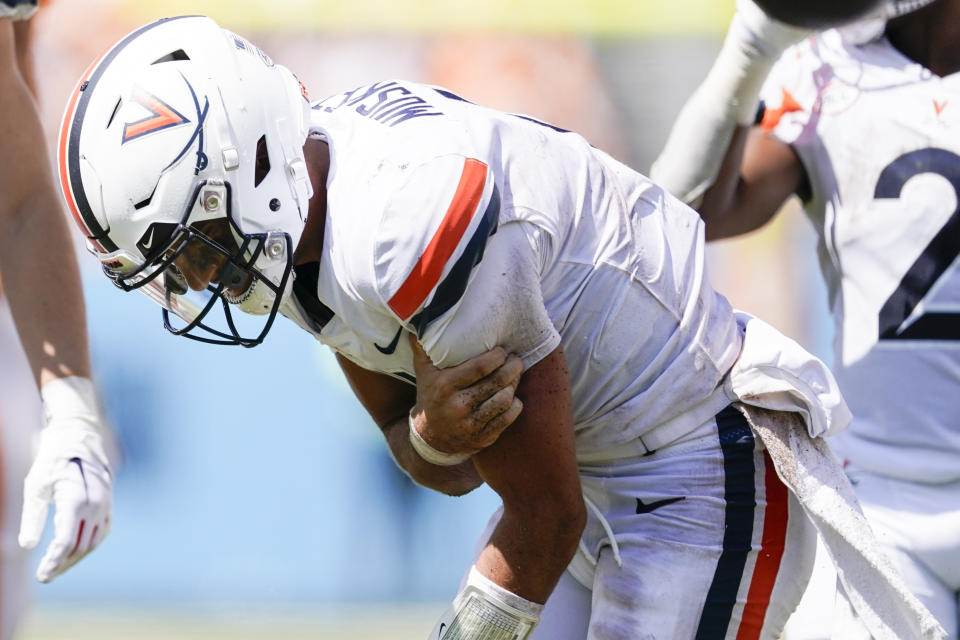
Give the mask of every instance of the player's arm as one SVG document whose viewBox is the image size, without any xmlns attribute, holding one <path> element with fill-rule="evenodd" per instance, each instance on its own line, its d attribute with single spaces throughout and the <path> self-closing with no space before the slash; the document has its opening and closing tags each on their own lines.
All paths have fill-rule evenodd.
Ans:
<svg viewBox="0 0 960 640">
<path fill-rule="evenodd" d="M 489 540 L 470 569 L 466 583 L 437 623 L 430 637 L 445 640 L 459 638 L 471 640 L 490 637 L 528 638 L 538 622 L 544 604 L 576 551 L 586 518 L 576 459 L 570 381 L 562 348 L 558 346 L 548 355 L 526 371 L 517 392 L 524 403 L 524 412 L 494 444 L 473 456 L 474 463 L 481 476 L 499 495 L 503 502 L 503 513 Z"/>
<path fill-rule="evenodd" d="M 516 221 L 504 213 L 495 171 L 480 159 L 452 153 L 439 156 L 413 171 L 404 186 L 394 192 L 379 231 L 383 248 L 374 259 L 378 298 L 401 322 L 415 330 L 420 343 L 432 362 L 442 368 L 457 366 L 497 344 L 518 355 L 526 367 L 517 390 L 524 410 L 493 444 L 472 456 L 475 468 L 503 500 L 504 513 L 463 588 L 430 636 L 437 639 L 497 637 L 525 638 L 538 621 L 541 608 L 575 552 L 586 518 L 576 459 L 570 380 L 560 345 L 561 337 L 548 314 L 541 290 L 540 271 L 553 253 L 549 233 L 530 222 Z M 417 225 L 411 225 L 410 211 L 417 211 Z"/>
<path fill-rule="evenodd" d="M 417 388 L 394 378 L 367 370 L 339 355 L 338 360 L 355 394 L 383 432 L 394 458 L 399 466 L 419 484 L 452 495 L 463 495 L 483 483 L 469 458 L 471 454 L 493 443 L 521 412 L 522 404 L 514 395 L 522 370 L 522 362 L 514 355 L 509 355 L 499 346 L 454 367 L 440 369 L 434 366 L 415 340 L 411 338 Z M 429 462 L 424 456 L 424 445 L 433 453 L 436 464 Z M 420 438 L 420 451 L 413 448 Z"/>
<path fill-rule="evenodd" d="M 102 420 L 90 374 L 82 291 L 72 243 L 50 169 L 43 130 L 35 103 L 18 65 L 16 51 L 26 46 L 17 42 L 15 31 L 25 35 L 9 18 L 0 18 L 0 272 L 21 342 L 41 392 L 47 422 L 34 463 L 24 483 L 24 507 L 19 540 L 26 547 L 37 545 L 44 526 L 49 502 L 56 501 L 55 535 L 37 571 L 38 580 L 48 581 L 74 564 L 100 543 L 109 530 L 112 481 L 102 439 Z"/>
<path fill-rule="evenodd" d="M 503 515 L 490 540 L 475 563 L 479 572 L 503 588 L 535 603 L 544 603 L 575 552 L 586 518 L 576 459 L 570 381 L 562 348 L 558 347 L 525 373 L 517 392 L 524 404 L 524 411 L 513 425 L 492 445 L 474 456 L 474 463 L 483 478 L 503 499 Z"/>
<path fill-rule="evenodd" d="M 803 167 L 793 148 L 759 127 L 748 128 L 741 126 L 736 129 L 715 181 L 702 195 L 698 210 L 705 224 L 707 241 L 735 236 L 758 229 L 770 220 L 788 197 L 804 188 L 806 177 Z"/>
<path fill-rule="evenodd" d="M 774 63 L 788 46 L 802 39 L 807 32 L 770 19 L 750 0 L 737 0 L 737 10 L 720 53 L 705 79 L 681 110 L 663 150 L 651 169 L 651 177 L 659 184 L 698 210 L 705 221 L 707 238 L 714 239 L 740 234 L 760 227 L 772 217 L 787 198 L 803 186 L 805 177 L 802 165 L 791 147 L 753 125 L 757 112 L 761 87 Z"/>
</svg>

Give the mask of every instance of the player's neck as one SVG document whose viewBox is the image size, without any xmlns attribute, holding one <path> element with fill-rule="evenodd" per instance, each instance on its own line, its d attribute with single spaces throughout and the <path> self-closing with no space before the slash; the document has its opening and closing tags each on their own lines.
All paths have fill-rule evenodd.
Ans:
<svg viewBox="0 0 960 640">
<path fill-rule="evenodd" d="M 313 195 L 310 199 L 307 219 L 299 242 L 294 253 L 294 264 L 302 264 L 320 261 L 322 251 L 326 214 L 327 195 L 326 190 L 326 181 L 328 176 L 330 157 L 328 144 L 320 139 L 308 138 L 304 146 L 304 154 L 313 190 Z"/>
<path fill-rule="evenodd" d="M 886 34 L 891 43 L 906 56 L 919 63 L 939 76 L 945 76 L 960 71 L 960 0 L 941 0 L 914 12 L 892 21 L 888 24 Z"/>
</svg>

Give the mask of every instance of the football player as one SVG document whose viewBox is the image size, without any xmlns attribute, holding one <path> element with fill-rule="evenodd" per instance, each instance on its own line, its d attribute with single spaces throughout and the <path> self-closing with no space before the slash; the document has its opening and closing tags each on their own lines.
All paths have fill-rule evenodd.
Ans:
<svg viewBox="0 0 960 640">
<path fill-rule="evenodd" d="M 54 536 L 35 573 L 38 580 L 46 583 L 84 557 L 103 540 L 109 530 L 112 480 L 104 446 L 103 421 L 90 375 L 81 287 L 70 234 L 52 178 L 39 116 L 28 86 L 32 86 L 27 49 L 28 23 L 24 22 L 36 9 L 37 1 L 3 0 L 0 4 L 0 226 L 0 270 L 9 307 L 42 400 L 47 425 L 38 433 L 38 447 L 26 480 L 10 473 L 24 465 L 7 456 L 28 455 L 40 416 L 29 411 L 30 396 L 12 398 L 6 385 L 3 393 L 4 474 L 4 516 L 10 516 L 9 503 L 22 504 L 18 544 L 32 549 L 41 537 L 50 501 L 55 503 Z M 13 633 L 27 590 L 7 563 L 19 561 L 14 541 L 17 518 L 3 517 L 2 525 L 3 576 L 0 628 L 5 639 Z M 5 378 L 16 370 L 19 354 L 5 351 L 0 357 Z M 21 411 L 9 404 L 25 403 Z"/>
<path fill-rule="evenodd" d="M 960 585 L 960 430 L 956 417 L 960 362 L 960 277 L 956 262 L 960 247 L 960 0 L 890 1 L 862 21 L 813 35 L 770 20 L 748 2 L 740 3 L 723 49 L 703 84 L 685 106 L 651 175 L 701 211 L 708 240 L 746 233 L 768 222 L 788 197 L 798 194 L 819 236 L 818 252 L 835 326 L 835 364 L 838 380 L 854 415 L 851 428 L 831 441 L 846 460 L 865 514 L 910 587 L 956 639 Z M 835 637 L 859 637 L 847 628 Z"/>
<path fill-rule="evenodd" d="M 201 16 L 170 18 L 144 26 L 117 43 L 83 76 L 66 109 L 60 137 L 61 184 L 69 207 L 108 277 L 121 289 L 142 291 L 162 305 L 164 325 L 175 333 L 210 343 L 257 346 L 280 313 L 335 350 L 353 389 L 381 429 L 398 464 L 423 485 L 458 495 L 486 481 L 503 500 L 460 591 L 430 638 L 590 639 L 776 637 L 799 598 L 814 546 L 813 518 L 779 477 L 736 400 L 769 407 L 785 421 L 802 411 L 806 420 L 794 434 L 799 443 L 844 426 L 849 416 L 830 373 L 821 363 L 759 320 L 737 316 L 705 279 L 701 222 L 694 211 L 577 135 L 531 118 L 483 108 L 441 88 L 388 79 L 310 103 L 295 77 L 253 44 Z M 428 396 L 441 396 L 424 369 L 456 367 L 498 344 L 517 355 L 526 367 L 515 392 L 523 411 L 498 437 L 481 441 L 456 419 L 436 415 Z M 934 624 L 919 612 L 884 622 L 906 635 L 937 637 Z"/>
</svg>

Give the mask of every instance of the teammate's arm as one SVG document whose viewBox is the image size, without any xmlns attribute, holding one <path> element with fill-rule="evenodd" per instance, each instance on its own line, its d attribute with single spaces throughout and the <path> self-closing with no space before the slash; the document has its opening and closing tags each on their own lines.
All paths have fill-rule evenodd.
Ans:
<svg viewBox="0 0 960 640">
<path fill-rule="evenodd" d="M 769 220 L 788 196 L 801 188 L 805 179 L 801 163 L 791 148 L 753 125 L 756 115 L 761 87 L 774 63 L 786 48 L 806 36 L 807 32 L 773 20 L 750 0 L 737 0 L 737 10 L 719 54 L 705 79 L 681 110 L 663 150 L 651 169 L 651 177 L 659 184 L 699 211 L 705 222 L 708 239 L 722 238 L 756 229 Z"/>
<path fill-rule="evenodd" d="M 90 375 L 82 290 L 71 239 L 52 177 L 38 111 L 17 61 L 17 50 L 26 50 L 26 44 L 16 39 L 30 32 L 14 26 L 12 19 L 0 17 L 0 271 L 18 334 L 40 390 L 47 421 L 34 462 L 24 484 L 24 507 L 19 540 L 24 547 L 34 547 L 42 534 L 49 502 L 56 501 L 55 535 L 37 570 L 37 579 L 46 582 L 70 567 L 98 545 L 109 530 L 112 480 L 102 438 L 102 421 Z"/>
<path fill-rule="evenodd" d="M 0 18 L 0 158 L 4 159 L 0 180 L 0 269 L 20 338 L 39 386 L 55 378 L 69 375 L 90 376 L 84 307 L 74 251 L 50 169 L 43 132 L 36 106 L 18 66 L 13 20 Z"/>
<path fill-rule="evenodd" d="M 735 131 L 715 181 L 703 194 L 698 210 L 704 221 L 707 241 L 735 236 L 758 229 L 770 220 L 789 196 L 800 191 L 806 180 L 804 169 L 793 148 L 758 127 L 749 128 L 740 125 Z"/>
</svg>

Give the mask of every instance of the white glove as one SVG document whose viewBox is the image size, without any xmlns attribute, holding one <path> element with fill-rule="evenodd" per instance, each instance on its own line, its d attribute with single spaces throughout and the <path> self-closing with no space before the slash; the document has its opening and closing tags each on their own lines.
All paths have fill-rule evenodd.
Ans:
<svg viewBox="0 0 960 640">
<path fill-rule="evenodd" d="M 48 582 L 75 564 L 97 546 L 109 532 L 112 501 L 112 476 L 105 450 L 102 421 L 92 380 L 81 377 L 65 377 L 46 383 L 40 391 L 47 423 L 40 436 L 38 452 L 24 482 L 24 502 L 18 544 L 27 549 L 33 549 L 40 540 L 46 521 L 50 501 L 55 503 L 54 536 L 37 569 L 36 578 L 41 582 Z"/>
</svg>

